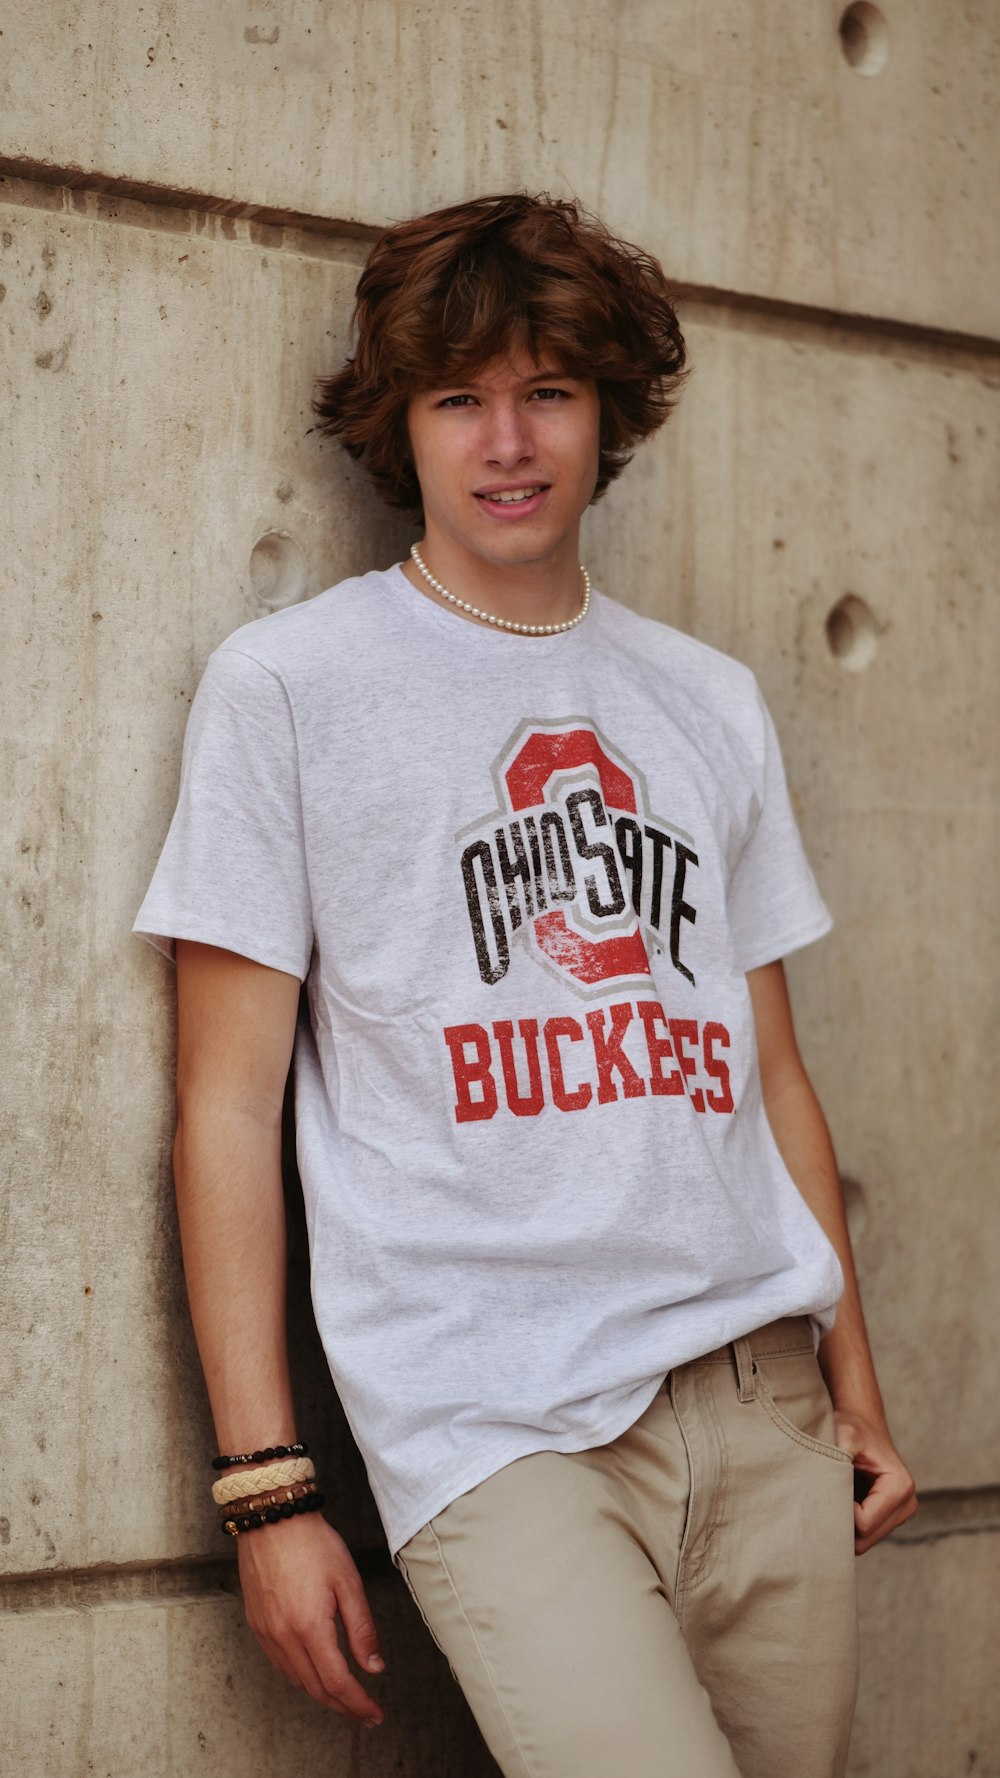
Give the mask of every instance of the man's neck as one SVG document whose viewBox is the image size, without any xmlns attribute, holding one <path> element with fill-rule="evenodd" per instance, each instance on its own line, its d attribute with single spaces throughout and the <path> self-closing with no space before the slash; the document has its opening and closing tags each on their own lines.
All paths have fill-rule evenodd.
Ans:
<svg viewBox="0 0 1000 1778">
<path fill-rule="evenodd" d="M 487 560 L 472 553 L 443 534 L 430 531 L 417 548 L 427 569 L 454 597 L 508 622 L 529 625 L 561 624 L 579 615 L 585 591 L 577 551 L 577 539 L 572 539 L 563 549 L 537 561 L 519 563 Z M 412 584 L 433 601 L 478 624 L 482 621 L 461 612 L 431 586 L 412 560 L 405 561 L 402 569 Z"/>
</svg>

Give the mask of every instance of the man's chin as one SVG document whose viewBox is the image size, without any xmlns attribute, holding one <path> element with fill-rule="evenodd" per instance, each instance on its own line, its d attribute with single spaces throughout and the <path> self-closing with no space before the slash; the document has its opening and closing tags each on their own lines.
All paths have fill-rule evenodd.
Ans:
<svg viewBox="0 0 1000 1778">
<path fill-rule="evenodd" d="M 512 567 L 529 566 L 556 558 L 567 550 L 575 548 L 565 533 L 555 534 L 547 527 L 525 525 L 523 530 L 512 527 L 509 531 L 498 525 L 493 527 L 487 519 L 489 530 L 485 536 L 481 531 L 463 541 L 471 554 L 492 565 Z"/>
</svg>

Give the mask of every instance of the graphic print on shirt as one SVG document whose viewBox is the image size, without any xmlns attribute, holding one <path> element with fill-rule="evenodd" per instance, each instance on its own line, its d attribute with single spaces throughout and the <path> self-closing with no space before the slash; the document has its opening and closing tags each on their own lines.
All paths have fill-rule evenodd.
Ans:
<svg viewBox="0 0 1000 1778">
<path fill-rule="evenodd" d="M 454 1117 L 460 1123 L 488 1121 L 504 1106 L 514 1116 L 537 1116 L 547 1105 L 564 1112 L 650 1095 L 684 1098 L 695 1112 L 735 1110 L 725 1053 L 731 1040 L 722 1023 L 669 1016 L 654 995 L 650 957 L 667 953 L 672 969 L 693 988 L 696 978 L 687 953 L 696 919 L 697 850 L 691 834 L 652 813 L 644 774 L 585 717 L 556 721 L 523 720 L 491 767 L 497 806 L 455 836 L 478 978 L 488 988 L 505 979 L 519 948 L 582 999 L 605 1001 L 579 1020 L 564 1013 L 545 1019 L 505 1020 L 454 1025 L 444 1029 L 455 1086 Z"/>
<path fill-rule="evenodd" d="M 643 774 L 585 718 L 553 722 L 524 720 L 491 767 L 498 807 L 459 834 L 462 878 L 480 977 L 489 986 L 506 976 L 515 943 L 522 938 L 532 956 L 584 998 L 605 994 L 609 988 L 649 986 L 651 954 L 668 946 L 672 963 L 693 985 L 695 975 L 681 959 L 682 923 L 696 921 L 688 876 L 699 864 L 692 836 L 651 813 Z"/>
</svg>

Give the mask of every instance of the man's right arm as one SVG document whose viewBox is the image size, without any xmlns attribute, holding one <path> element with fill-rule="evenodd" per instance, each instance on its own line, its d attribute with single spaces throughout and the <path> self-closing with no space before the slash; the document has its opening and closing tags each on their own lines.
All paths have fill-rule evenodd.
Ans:
<svg viewBox="0 0 1000 1778">
<path fill-rule="evenodd" d="M 281 1112 L 297 1017 L 299 979 L 216 947 L 180 940 L 176 944 L 178 996 L 177 1129 L 174 1147 L 174 1175 L 188 1298 L 220 1450 L 231 1453 L 296 1439 L 285 1326 L 286 1236 L 281 1170 Z M 342 1714 L 375 1725 L 383 1713 L 354 1677 L 337 1641 L 336 1618 L 341 1617 L 352 1656 L 363 1669 L 381 1671 L 375 1628 L 358 1571 L 340 1535 L 318 1514 L 301 1515 L 238 1537 L 239 1570 L 248 1623 L 274 1664 L 311 1696 Z"/>
</svg>

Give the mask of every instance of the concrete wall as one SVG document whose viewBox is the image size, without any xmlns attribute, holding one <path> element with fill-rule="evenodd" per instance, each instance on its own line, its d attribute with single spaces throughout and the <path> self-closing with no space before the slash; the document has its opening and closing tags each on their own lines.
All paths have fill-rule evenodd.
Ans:
<svg viewBox="0 0 1000 1778">
<path fill-rule="evenodd" d="M 992 1360 L 996 1193 L 997 912 L 998 456 L 998 15 L 988 8 L 918 0 L 846 23 L 829 0 L 633 0 L 426 6 L 391 0 L 119 4 L 14 4 L 4 9 L 0 98 L 0 324 L 5 380 L 4 765 L 12 813 L 2 861 L 11 964 L 4 1079 L 11 1157 L 3 1211 L 8 1427 L 0 1508 L 0 1616 L 10 1768 L 33 1778 L 181 1778 L 304 1771 L 466 1778 L 491 1770 L 460 1697 L 385 1555 L 380 1528 L 308 1319 L 304 1230 L 291 1192 L 294 1357 L 299 1397 L 342 1528 L 367 1575 L 389 1662 L 386 1729 L 371 1737 L 326 1716 L 272 1672 L 247 1630 L 205 1488 L 211 1426 L 186 1316 L 170 1189 L 172 985 L 169 967 L 127 934 L 170 816 L 186 710 L 208 651 L 242 620 L 401 553 L 410 540 L 337 453 L 308 434 L 312 379 L 341 356 L 353 283 L 373 230 L 388 220 L 489 188 L 568 189 L 661 256 L 680 286 L 694 372 L 676 417 L 587 521 L 586 558 L 605 590 L 749 660 L 774 708 L 808 844 L 838 927 L 791 971 L 803 1044 L 831 1119 L 849 1191 L 866 1305 L 891 1421 L 926 1502 L 910 1528 L 860 1562 L 866 1669 L 850 1768 L 856 1778 L 953 1778 L 1000 1773 L 1000 1707 L 989 1658 L 1000 1578 L 1000 1444 Z"/>
</svg>

